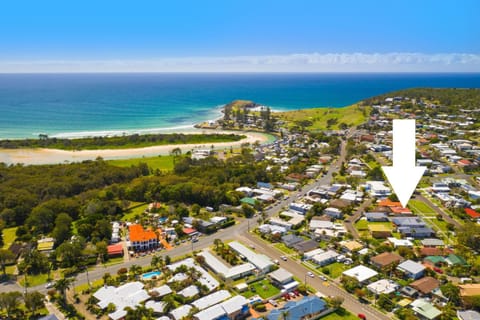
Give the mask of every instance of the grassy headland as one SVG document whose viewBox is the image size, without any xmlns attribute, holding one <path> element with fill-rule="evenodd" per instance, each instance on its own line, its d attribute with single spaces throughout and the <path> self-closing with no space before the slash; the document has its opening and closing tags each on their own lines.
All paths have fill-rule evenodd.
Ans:
<svg viewBox="0 0 480 320">
<path fill-rule="evenodd" d="M 275 115 L 280 120 L 286 122 L 287 126 L 290 127 L 298 126 L 310 131 L 327 130 L 344 129 L 348 127 L 358 125 L 366 121 L 371 109 L 372 108 L 357 104 L 346 107 L 338 108 L 319 108 L 307 109 L 283 112 L 276 112 Z"/>
<path fill-rule="evenodd" d="M 50 138 L 45 136 L 41 138 L 37 139 L 7 140 L 0 140 L 0 148 L 10 149 L 25 148 L 45 148 L 67 150 L 88 150 L 111 149 L 119 149 L 140 148 L 163 145 L 197 144 L 227 142 L 234 142 L 246 138 L 242 135 L 230 134 L 188 134 L 174 133 L 172 134 L 153 134 L 141 135 L 137 134 L 126 136 L 102 137 L 98 137 L 71 139 Z"/>
</svg>

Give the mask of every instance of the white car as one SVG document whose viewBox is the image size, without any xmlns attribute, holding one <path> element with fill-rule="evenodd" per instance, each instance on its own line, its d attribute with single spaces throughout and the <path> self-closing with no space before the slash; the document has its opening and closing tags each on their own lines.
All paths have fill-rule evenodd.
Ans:
<svg viewBox="0 0 480 320">
<path fill-rule="evenodd" d="M 321 275 L 320 274 L 319 278 L 324 281 L 327 281 L 327 278 L 325 276 Z"/>
<path fill-rule="evenodd" d="M 307 272 L 307 274 L 309 277 L 314 278 L 314 274 L 311 272 Z"/>
<path fill-rule="evenodd" d="M 280 257 L 283 261 L 287 261 L 287 257 L 286 256 L 282 256 Z"/>
<path fill-rule="evenodd" d="M 55 282 L 48 282 L 45 286 L 46 289 L 49 289 L 54 287 L 55 286 Z"/>
</svg>

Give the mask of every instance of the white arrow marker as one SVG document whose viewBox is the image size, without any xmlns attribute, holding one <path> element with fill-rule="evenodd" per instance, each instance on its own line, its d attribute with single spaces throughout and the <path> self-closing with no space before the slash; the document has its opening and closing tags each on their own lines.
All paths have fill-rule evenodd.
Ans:
<svg viewBox="0 0 480 320">
<path fill-rule="evenodd" d="M 397 119 L 393 121 L 393 166 L 381 166 L 386 175 L 389 182 L 404 208 L 407 204 L 423 174 L 426 168 L 425 167 L 415 166 L 415 120 L 401 120 Z"/>
</svg>

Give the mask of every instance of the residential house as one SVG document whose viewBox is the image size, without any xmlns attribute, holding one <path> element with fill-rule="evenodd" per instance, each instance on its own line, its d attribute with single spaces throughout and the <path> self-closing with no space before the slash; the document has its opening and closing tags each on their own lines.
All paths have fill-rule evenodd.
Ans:
<svg viewBox="0 0 480 320">
<path fill-rule="evenodd" d="M 236 241 L 231 241 L 233 242 L 228 243 L 229 247 L 237 253 L 244 256 L 249 262 L 255 266 L 260 273 L 265 273 L 269 272 L 274 265 L 270 258 L 262 254 L 258 254 L 249 249 L 243 245 Z"/>
<path fill-rule="evenodd" d="M 288 234 L 283 236 L 282 236 L 281 240 L 287 247 L 291 248 L 295 245 L 304 241 L 304 239 L 294 234 Z"/>
<path fill-rule="evenodd" d="M 385 225 L 383 224 L 369 224 L 368 227 L 369 232 L 373 238 L 380 239 L 384 239 L 392 236 L 391 229 Z"/>
<path fill-rule="evenodd" d="M 388 217 L 386 213 L 382 212 L 368 212 L 364 213 L 364 215 L 366 218 L 368 222 L 386 222 L 388 221 Z"/>
<path fill-rule="evenodd" d="M 449 254 L 445 260 L 446 263 L 450 266 L 457 266 L 455 265 L 466 266 L 467 264 L 467 263 L 464 258 L 454 254 Z"/>
<path fill-rule="evenodd" d="M 381 279 L 368 285 L 367 288 L 369 291 L 376 295 L 384 294 L 388 294 L 392 293 L 396 291 L 400 288 L 400 285 L 394 281 L 389 279 Z"/>
<path fill-rule="evenodd" d="M 377 268 L 383 270 L 387 269 L 391 266 L 395 266 L 399 264 L 402 260 L 403 262 L 403 257 L 395 253 L 386 251 L 388 252 L 386 252 L 382 253 L 375 256 L 370 259 L 370 263 Z"/>
<path fill-rule="evenodd" d="M 331 250 L 328 250 L 328 251 L 316 254 L 310 258 L 311 261 L 319 266 L 325 266 L 333 263 L 336 262 L 337 257 L 341 255 L 335 251 Z"/>
<path fill-rule="evenodd" d="M 424 276 L 425 270 L 426 268 L 421 264 L 417 262 L 410 260 L 406 260 L 398 265 L 396 269 L 403 273 L 404 273 L 405 277 L 415 279 L 413 280 L 418 279 Z"/>
<path fill-rule="evenodd" d="M 350 269 L 343 272 L 342 275 L 350 277 L 355 279 L 360 283 L 364 284 L 370 279 L 378 275 L 378 274 L 379 273 L 372 269 L 362 265 L 359 265 L 355 267 Z"/>
<path fill-rule="evenodd" d="M 439 318 L 442 313 L 441 311 L 436 308 L 430 303 L 425 300 L 421 299 L 416 299 L 418 300 L 413 301 L 410 305 L 415 314 L 421 319 L 424 320 L 433 320 Z"/>
<path fill-rule="evenodd" d="M 343 215 L 342 211 L 340 209 L 332 207 L 328 207 L 322 212 L 326 215 L 334 219 L 342 219 Z"/>
<path fill-rule="evenodd" d="M 480 320 L 480 314 L 478 311 L 472 310 L 468 310 L 462 311 L 458 310 L 457 313 L 457 318 L 460 320 Z"/>
<path fill-rule="evenodd" d="M 427 276 L 410 283 L 410 286 L 415 289 L 420 293 L 425 296 L 426 295 L 430 295 L 435 289 L 439 288 L 440 284 L 440 281 L 432 277 L 428 276 Z"/>
</svg>

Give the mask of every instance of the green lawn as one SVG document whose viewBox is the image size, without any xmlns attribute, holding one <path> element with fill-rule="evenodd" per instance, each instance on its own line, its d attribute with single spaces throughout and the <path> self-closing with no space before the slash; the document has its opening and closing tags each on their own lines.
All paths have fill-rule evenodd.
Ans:
<svg viewBox="0 0 480 320">
<path fill-rule="evenodd" d="M 33 287 L 46 283 L 48 278 L 48 274 L 44 273 L 46 274 L 30 275 L 27 276 L 28 287 Z M 20 277 L 20 280 L 19 282 L 23 287 L 25 283 L 25 278 L 23 275 L 18 277 Z"/>
<path fill-rule="evenodd" d="M 135 166 L 142 162 L 147 164 L 149 168 L 153 170 L 160 169 L 158 170 L 169 171 L 173 170 L 174 164 L 174 160 L 173 162 L 174 157 L 169 155 L 164 155 L 160 156 L 127 159 L 115 160 L 109 160 L 108 163 L 114 166 L 122 167 L 126 167 Z"/>
<path fill-rule="evenodd" d="M 118 257 L 114 258 L 110 258 L 105 264 L 102 264 L 106 267 L 111 266 L 117 264 L 123 263 L 124 259 L 123 257 Z"/>
<path fill-rule="evenodd" d="M 341 314 L 336 312 L 330 314 L 326 316 L 321 318 L 321 320 L 358 320 L 358 317 L 352 314 L 347 311 L 345 311 L 345 312 Z"/>
<path fill-rule="evenodd" d="M 259 281 L 249 284 L 249 290 L 245 291 L 245 292 L 241 294 L 247 298 L 249 298 L 258 294 L 261 298 L 266 299 L 271 297 L 279 293 L 281 291 L 280 290 L 272 285 L 268 280 L 264 279 L 264 280 Z M 253 285 L 254 291 L 251 291 L 250 289 Z"/>
<path fill-rule="evenodd" d="M 148 208 L 148 204 L 144 203 L 145 204 L 137 203 L 132 203 L 130 207 L 131 208 L 127 210 L 125 214 L 122 218 L 122 220 L 127 221 L 131 221 L 135 220 L 135 216 L 138 215 L 142 215 L 147 208 Z"/>
<path fill-rule="evenodd" d="M 329 270 L 328 276 L 335 279 L 341 276 L 344 271 L 350 268 L 350 267 L 345 265 L 345 264 L 337 262 L 334 263 L 324 267 L 319 267 L 318 269 L 321 271 L 325 268 Z"/>
<path fill-rule="evenodd" d="M 98 279 L 94 281 L 89 282 L 92 288 L 96 288 L 102 286 L 103 284 L 103 279 Z M 74 287 L 76 292 L 81 292 L 86 290 L 90 288 L 89 287 L 87 283 Z"/>
<path fill-rule="evenodd" d="M 287 247 L 285 244 L 281 243 L 277 243 L 273 245 L 275 246 L 274 247 L 283 252 L 286 254 L 290 255 L 291 254 L 295 254 L 296 252 L 296 251 L 292 249 Z"/>
<path fill-rule="evenodd" d="M 421 213 L 425 214 L 434 213 L 434 209 L 433 209 L 429 206 L 421 201 L 415 200 L 413 200 L 413 199 L 409 201 L 408 207 L 415 213 Z"/>
<path fill-rule="evenodd" d="M 355 225 L 356 229 L 360 231 L 364 231 L 368 230 L 368 221 L 366 220 L 359 220 Z"/>
<path fill-rule="evenodd" d="M 3 238 L 4 244 L 3 248 L 6 249 L 8 249 L 12 243 L 13 243 L 16 238 L 16 233 L 17 227 L 10 227 L 12 228 L 7 228 L 3 229 Z"/>
</svg>

